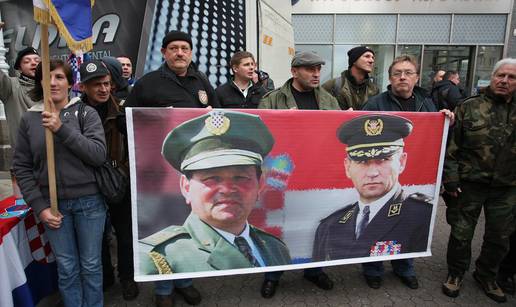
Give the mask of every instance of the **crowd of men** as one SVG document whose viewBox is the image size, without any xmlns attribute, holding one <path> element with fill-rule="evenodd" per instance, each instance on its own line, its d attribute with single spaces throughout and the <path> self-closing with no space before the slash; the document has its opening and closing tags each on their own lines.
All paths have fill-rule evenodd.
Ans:
<svg viewBox="0 0 516 307">
<path fill-rule="evenodd" d="M 348 51 L 348 68 L 338 77 L 321 84 L 320 73 L 325 61 L 313 52 L 298 52 L 291 61 L 291 78 L 277 89 L 271 89 L 272 82 L 264 72 L 258 70 L 253 54 L 246 51 L 235 52 L 230 60 L 231 80 L 214 89 L 205 75 L 192 64 L 193 41 L 187 33 L 172 30 L 163 38 L 161 51 L 164 59 L 164 65 L 134 81 L 130 57 L 124 56 L 89 61 L 80 65 L 82 101 L 99 112 L 105 132 L 110 158 L 127 168 L 128 160 L 123 111 L 124 107 L 160 107 L 325 110 L 354 110 L 416 112 L 443 112 L 450 120 L 450 129 L 443 175 L 444 195 L 447 207 L 446 218 L 451 227 L 447 257 L 448 275 L 442 286 L 443 293 L 451 297 L 458 296 L 471 260 L 471 241 L 480 212 L 484 211 L 486 224 L 481 253 L 475 264 L 474 277 L 488 297 L 498 302 L 507 301 L 504 293 L 514 293 L 514 283 L 516 243 L 514 232 L 516 224 L 516 124 L 516 59 L 506 58 L 494 65 L 490 83 L 483 94 L 466 98 L 459 86 L 460 76 L 455 70 L 438 72 L 431 92 L 419 87 L 419 65 L 413 57 L 405 55 L 395 58 L 388 70 L 389 86 L 382 93 L 371 77 L 375 62 L 375 51 L 362 45 Z M 351 150 L 346 153 L 346 174 L 352 180 L 360 195 L 359 203 L 349 205 L 337 213 L 350 212 L 350 218 L 356 219 L 356 239 L 367 235 L 369 225 L 382 225 L 381 217 L 371 204 L 412 203 L 413 212 L 406 211 L 400 218 L 409 219 L 431 214 L 427 200 L 418 196 L 404 197 L 397 179 L 406 162 L 406 155 L 394 142 L 410 134 L 411 124 L 397 122 L 395 126 L 403 127 L 393 132 L 397 139 L 381 139 L 374 143 L 386 144 L 382 155 L 358 160 Z M 40 60 L 36 49 L 28 48 L 19 52 L 14 67 L 19 74 L 13 78 L 0 71 L 0 99 L 4 102 L 12 144 L 14 144 L 19 117 L 34 103 L 26 94 L 34 85 L 34 71 Z M 113 226 L 117 238 L 118 272 L 124 300 L 132 300 L 138 296 L 138 286 L 134 279 L 130 195 L 128 191 L 122 205 L 111 206 L 107 223 Z M 178 158 L 164 153 L 166 159 L 183 174 L 181 189 L 197 215 L 189 218 L 189 225 L 198 225 L 203 216 L 196 211 L 203 204 L 191 199 L 197 178 L 211 172 L 222 178 L 231 178 L 237 171 L 254 183 L 261 164 L 254 160 L 238 168 L 228 159 L 224 164 L 208 161 L 200 168 L 187 169 Z M 285 258 L 289 258 L 287 249 L 282 250 L 282 242 L 247 225 L 245 215 L 238 229 L 226 228 L 223 223 L 213 226 L 233 234 L 227 245 L 237 247 L 253 265 L 260 266 L 268 260 L 266 254 L 252 256 L 253 236 L 258 236 L 278 246 Z M 201 303 L 201 295 L 190 279 L 155 282 L 155 306 L 172 306 L 174 288 L 190 305 Z M 370 193 L 361 192 L 355 176 L 363 167 L 381 161 L 389 171 L 386 187 Z M 418 284 L 413 259 L 391 260 L 394 272 L 403 284 L 412 289 L 418 289 Z M 363 263 L 363 275 L 368 286 L 374 289 L 381 288 L 384 271 L 383 262 Z M 321 268 L 304 269 L 304 278 L 325 290 L 332 290 L 333 282 Z M 103 252 L 104 289 L 113 284 L 114 275 L 109 254 L 109 226 L 106 230 Z M 341 236 L 334 226 L 350 227 L 330 214 L 318 227 L 317 236 Z M 274 297 L 282 272 L 267 272 L 261 288 L 263 298 Z M 350 135 L 348 126 L 343 126 L 339 133 L 339 141 L 350 146 L 368 146 L 360 136 Z M 339 256 L 328 252 L 333 240 L 322 240 L 314 248 L 314 259 L 331 259 Z M 149 247 L 168 246 L 174 251 L 173 236 L 161 241 L 146 240 Z M 248 133 L 250 139 L 267 132 L 242 130 L 234 133 Z M 258 155 L 265 156 L 271 149 L 262 143 Z M 242 231 L 248 231 L 247 243 L 237 239 Z M 346 125 L 363 125 L 363 117 Z M 199 266 L 206 266 L 206 260 L 199 255 Z M 360 254 L 359 243 L 355 248 L 348 249 Z M 400 232 L 419 232 L 404 228 Z M 381 176 L 379 171 L 366 176 Z M 386 117 L 385 122 L 400 120 Z M 182 147 L 192 144 L 175 144 Z M 284 259 L 274 264 L 284 264 Z"/>
</svg>

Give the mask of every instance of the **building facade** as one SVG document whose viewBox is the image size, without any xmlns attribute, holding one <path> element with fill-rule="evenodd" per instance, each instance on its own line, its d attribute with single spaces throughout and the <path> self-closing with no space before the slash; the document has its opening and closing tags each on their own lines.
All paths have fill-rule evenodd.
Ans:
<svg viewBox="0 0 516 307">
<path fill-rule="evenodd" d="M 296 51 L 315 51 L 327 61 L 322 72 L 322 81 L 338 76 L 348 66 L 347 51 L 355 46 L 366 45 L 376 52 L 376 66 L 372 76 L 383 91 L 389 83 L 387 70 L 394 57 L 405 54 L 415 56 L 420 64 L 420 86 L 430 89 L 433 73 L 439 69 L 459 71 L 465 93 L 476 93 L 479 88 L 488 85 L 493 64 L 504 56 L 509 56 L 513 53 L 508 46 L 514 45 L 512 16 L 514 0 L 297 0 L 293 0 L 293 22 Z"/>
</svg>

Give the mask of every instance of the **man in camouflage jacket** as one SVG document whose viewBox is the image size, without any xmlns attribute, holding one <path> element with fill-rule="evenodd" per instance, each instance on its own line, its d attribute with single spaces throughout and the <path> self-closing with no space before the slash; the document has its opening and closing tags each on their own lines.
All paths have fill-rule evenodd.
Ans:
<svg viewBox="0 0 516 307">
<path fill-rule="evenodd" d="M 495 281 L 499 266 L 509 247 L 509 237 L 514 229 L 514 210 L 516 202 L 516 102 L 514 95 L 516 88 L 516 59 L 504 59 L 495 64 L 490 83 L 484 94 L 467 99 L 455 109 L 456 121 L 449 144 L 445 162 L 443 183 L 448 197 L 456 201 L 447 202 L 447 222 L 452 226 L 447 250 L 448 277 L 442 288 L 443 292 L 450 297 L 456 297 L 459 293 L 464 273 L 468 270 L 471 256 L 471 242 L 480 213 L 483 208 L 485 215 L 485 233 L 481 252 L 475 264 L 476 268 L 473 276 L 483 289 L 487 296 L 498 302 L 506 302 L 506 297 Z"/>
</svg>

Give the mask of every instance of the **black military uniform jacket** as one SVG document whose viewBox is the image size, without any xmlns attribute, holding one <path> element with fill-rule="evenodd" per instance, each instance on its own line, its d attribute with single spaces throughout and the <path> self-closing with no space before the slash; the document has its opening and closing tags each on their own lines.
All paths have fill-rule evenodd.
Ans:
<svg viewBox="0 0 516 307">
<path fill-rule="evenodd" d="M 322 220 L 316 232 L 312 260 L 317 261 L 333 260 L 351 258 L 426 251 L 432 210 L 432 205 L 429 198 L 423 194 L 417 193 L 407 196 L 400 189 L 378 212 L 370 222 L 358 240 L 355 237 L 356 222 L 359 211 L 358 202 L 340 209 Z"/>
<path fill-rule="evenodd" d="M 218 109 L 220 106 L 214 90 L 204 74 L 200 72 L 191 64 L 184 78 L 178 78 L 176 74 L 164 63 L 160 68 L 145 75 L 136 82 L 130 94 L 125 101 L 124 107 L 179 107 L 194 108 L 211 106 Z"/>
</svg>

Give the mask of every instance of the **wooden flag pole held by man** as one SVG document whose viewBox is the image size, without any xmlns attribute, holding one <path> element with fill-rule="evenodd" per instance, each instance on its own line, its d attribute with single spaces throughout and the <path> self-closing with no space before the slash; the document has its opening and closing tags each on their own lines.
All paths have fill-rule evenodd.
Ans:
<svg viewBox="0 0 516 307">
<path fill-rule="evenodd" d="M 94 4 L 93 0 L 89 3 L 85 1 L 77 0 L 33 0 L 34 10 L 34 18 L 41 26 L 41 46 L 42 68 L 43 75 L 42 82 L 44 97 L 44 109 L 49 112 L 53 109 L 51 105 L 50 88 L 49 48 L 48 35 L 48 24 L 54 24 L 57 28 L 59 33 L 65 39 L 70 50 L 84 52 L 91 50 L 93 48 L 92 41 L 92 24 L 91 9 Z M 51 213 L 56 216 L 58 215 L 56 177 L 55 168 L 53 133 L 48 127 L 45 132 L 48 172 Z"/>
</svg>

